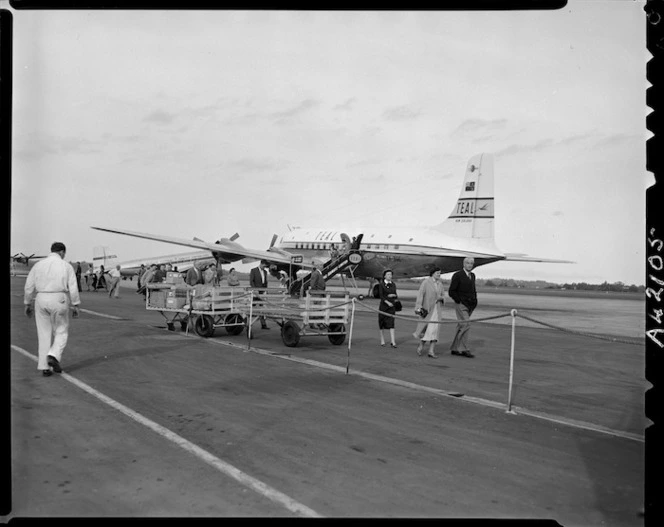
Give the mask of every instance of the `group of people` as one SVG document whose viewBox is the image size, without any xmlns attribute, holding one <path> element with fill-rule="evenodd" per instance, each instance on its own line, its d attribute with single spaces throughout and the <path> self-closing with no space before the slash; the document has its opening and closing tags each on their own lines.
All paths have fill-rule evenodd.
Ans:
<svg viewBox="0 0 664 527">
<path fill-rule="evenodd" d="M 428 358 L 438 358 L 434 347 L 438 343 L 444 302 L 444 289 L 441 280 L 441 269 L 436 267 L 431 269 L 429 278 L 425 279 L 419 287 L 414 312 L 423 319 L 418 323 L 412 336 L 420 341 L 415 352 L 421 356 L 426 348 Z M 449 295 L 455 303 L 457 325 L 450 349 L 452 355 L 474 358 L 474 355 L 468 347 L 468 338 L 470 327 L 469 318 L 477 306 L 477 294 L 475 284 L 475 276 L 472 270 L 474 266 L 474 258 L 468 257 L 463 259 L 463 268 L 453 274 L 448 291 Z M 380 299 L 378 321 L 381 347 L 386 345 L 384 330 L 389 330 L 391 348 L 397 348 L 395 337 L 395 313 L 401 309 L 391 270 L 385 270 L 381 281 L 378 285 L 378 293 Z"/>
<path fill-rule="evenodd" d="M 53 242 L 49 255 L 34 265 L 28 275 L 24 289 L 25 314 L 30 318 L 35 317 L 38 336 L 38 368 L 46 377 L 62 371 L 60 363 L 68 338 L 70 307 L 74 318 L 79 316 L 81 276 L 80 262 L 75 268 L 64 260 L 66 248 L 62 242 Z M 422 318 L 412 335 L 420 341 L 416 351 L 421 356 L 428 345 L 427 356 L 437 358 L 434 348 L 438 341 L 444 296 L 440 268 L 433 268 L 428 279 L 421 284 L 416 301 L 415 312 Z M 455 311 L 458 322 L 451 348 L 452 355 L 474 357 L 468 346 L 469 319 L 477 304 L 473 258 L 464 258 L 463 269 L 453 274 L 448 293 L 455 303 Z M 379 285 L 380 304 L 378 317 L 381 346 L 385 346 L 384 329 L 389 331 L 391 347 L 396 348 L 395 333 L 395 314 L 401 307 L 391 270 L 386 270 Z M 189 286 L 204 285 L 215 285 L 218 281 L 217 267 L 212 264 L 202 269 L 193 266 L 188 270 L 185 281 Z M 259 265 L 250 271 L 250 287 L 258 289 L 259 294 L 268 287 L 269 262 L 262 260 Z M 147 268 L 143 265 L 139 277 L 139 288 L 150 282 L 162 281 L 168 271 L 168 264 L 161 266 L 154 264 Z M 110 283 L 109 295 L 117 295 L 121 278 L 119 265 L 109 273 Z M 310 290 L 325 290 L 325 282 L 319 269 L 315 266 L 310 283 Z M 240 285 L 234 268 L 229 271 L 227 280 L 230 287 Z M 97 289 L 106 272 L 100 265 L 100 271 L 93 283 L 93 290 Z M 265 318 L 261 316 L 261 327 L 269 330 Z"/>
</svg>

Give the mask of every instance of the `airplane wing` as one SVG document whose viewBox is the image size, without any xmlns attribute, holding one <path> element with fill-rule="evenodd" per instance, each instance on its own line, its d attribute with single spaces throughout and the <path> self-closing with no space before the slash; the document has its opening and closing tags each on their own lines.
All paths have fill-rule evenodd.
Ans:
<svg viewBox="0 0 664 527">
<path fill-rule="evenodd" d="M 292 263 L 291 258 L 296 255 L 286 256 L 275 251 L 248 249 L 233 241 L 226 240 L 215 243 L 206 242 L 199 239 L 184 239 L 175 237 L 115 229 L 111 229 L 91 226 L 93 229 L 112 233 L 119 234 L 156 241 L 160 242 L 206 250 L 220 254 L 222 259 L 228 263 L 244 259 L 263 259 L 275 263 L 288 264 Z"/>
<path fill-rule="evenodd" d="M 505 253 L 505 261 L 535 262 L 546 263 L 576 263 L 578 262 L 568 260 L 556 259 L 552 259 L 536 257 L 531 257 L 521 253 Z"/>
<path fill-rule="evenodd" d="M 455 250 L 440 248 L 428 248 L 425 250 L 412 250 L 394 249 L 390 248 L 389 253 L 394 254 L 407 256 L 412 255 L 436 257 L 457 257 L 461 258 L 470 256 L 488 258 L 502 258 L 502 254 L 496 254 L 471 250 L 465 251 Z M 381 254 L 385 252 L 382 250 L 362 249 L 361 253 L 372 253 Z"/>
</svg>

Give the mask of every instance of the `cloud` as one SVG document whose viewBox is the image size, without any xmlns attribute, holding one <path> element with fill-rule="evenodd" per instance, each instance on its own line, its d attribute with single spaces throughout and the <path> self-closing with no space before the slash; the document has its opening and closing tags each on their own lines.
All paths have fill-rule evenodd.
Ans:
<svg viewBox="0 0 664 527">
<path fill-rule="evenodd" d="M 162 110 L 155 110 L 149 114 L 144 117 L 143 121 L 145 122 L 166 125 L 171 124 L 176 118 L 175 114 L 169 113 Z"/>
<path fill-rule="evenodd" d="M 350 162 L 346 164 L 347 169 L 348 168 L 353 168 L 378 165 L 383 163 L 383 161 L 374 159 L 364 159 L 366 160 L 362 160 L 354 162 Z"/>
<path fill-rule="evenodd" d="M 551 138 L 543 139 L 535 143 L 529 144 L 513 144 L 501 150 L 493 152 L 498 156 L 503 156 L 522 153 L 531 153 L 559 147 L 568 147 L 581 144 L 594 138 L 595 134 L 579 134 L 555 141 Z M 633 141 L 640 141 L 644 138 L 638 135 L 620 134 L 614 134 L 603 138 L 596 142 L 594 148 L 613 147 L 618 146 Z"/>
<path fill-rule="evenodd" d="M 100 142 L 76 138 L 46 138 L 42 137 L 33 139 L 23 146 L 17 141 L 13 151 L 13 155 L 16 160 L 37 160 L 49 155 L 91 154 L 101 152 Z"/>
<path fill-rule="evenodd" d="M 416 111 L 409 106 L 405 105 L 402 105 L 389 108 L 384 111 L 383 116 L 386 120 L 393 121 L 402 121 L 415 119 L 419 117 L 420 113 L 419 111 Z"/>
<path fill-rule="evenodd" d="M 274 119 L 277 124 L 282 124 L 287 121 L 307 113 L 313 108 L 317 107 L 321 103 L 313 99 L 306 99 L 298 104 L 286 110 L 271 113 L 270 117 Z"/>
<path fill-rule="evenodd" d="M 555 145 L 554 141 L 551 139 L 545 139 L 530 145 L 523 145 L 513 144 L 501 150 L 493 152 L 496 157 L 511 155 L 521 153 L 525 153 L 538 152 L 545 149 L 549 148 Z"/>
<path fill-rule="evenodd" d="M 360 176 L 359 178 L 361 181 L 366 182 L 372 184 L 378 184 L 386 182 L 387 180 L 384 174 L 381 174 L 377 176 Z"/>
<path fill-rule="evenodd" d="M 595 145 L 596 148 L 611 147 L 616 147 L 634 140 L 641 141 L 645 141 L 645 134 L 642 136 L 634 134 L 629 134 L 619 133 L 615 134 L 606 136 L 598 141 Z"/>
<path fill-rule="evenodd" d="M 465 121 L 452 132 L 452 135 L 463 134 L 471 135 L 482 134 L 486 135 L 504 130 L 507 124 L 507 119 L 502 118 L 500 119 L 489 120 L 477 119 L 469 119 Z"/>
<path fill-rule="evenodd" d="M 356 100 L 355 96 L 351 98 L 347 99 L 344 103 L 336 105 L 333 109 L 337 111 L 350 111 L 355 104 Z"/>
<path fill-rule="evenodd" d="M 281 160 L 275 160 L 268 158 L 259 159 L 253 158 L 243 158 L 227 163 L 227 167 L 241 173 L 249 173 L 272 172 L 282 170 L 288 166 L 288 162 Z"/>
</svg>

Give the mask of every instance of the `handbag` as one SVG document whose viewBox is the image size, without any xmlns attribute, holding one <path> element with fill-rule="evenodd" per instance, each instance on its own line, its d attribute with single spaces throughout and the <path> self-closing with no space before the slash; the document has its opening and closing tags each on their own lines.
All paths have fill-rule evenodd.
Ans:
<svg viewBox="0 0 664 527">
<path fill-rule="evenodd" d="M 394 307 L 396 312 L 402 311 L 403 307 L 401 301 L 397 299 L 393 303 Z"/>
</svg>

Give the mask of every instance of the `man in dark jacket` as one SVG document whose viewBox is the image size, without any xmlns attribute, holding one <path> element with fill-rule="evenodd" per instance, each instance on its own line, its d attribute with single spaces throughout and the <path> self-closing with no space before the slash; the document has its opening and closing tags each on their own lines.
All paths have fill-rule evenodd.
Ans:
<svg viewBox="0 0 664 527">
<path fill-rule="evenodd" d="M 310 285 L 310 289 L 316 291 L 324 291 L 326 288 L 326 283 L 323 277 L 318 265 L 314 264 L 313 270 L 311 274 Z"/>
<path fill-rule="evenodd" d="M 454 273 L 448 291 L 450 297 L 454 300 L 456 315 L 458 322 L 455 335 L 451 347 L 451 354 L 456 355 L 473 358 L 474 356 L 468 347 L 468 335 L 470 328 L 469 318 L 477 305 L 477 296 L 475 284 L 475 275 L 471 272 L 474 266 L 474 260 L 471 256 L 463 259 L 463 269 Z"/>
<path fill-rule="evenodd" d="M 268 281 L 267 277 L 268 273 L 269 264 L 266 260 L 261 260 L 260 264 L 257 268 L 252 268 L 250 272 L 250 288 L 267 288 Z M 260 316 L 261 328 L 264 329 L 269 329 L 266 323 L 266 319 L 264 316 Z M 257 293 L 262 293 L 265 291 L 257 291 Z"/>
</svg>

